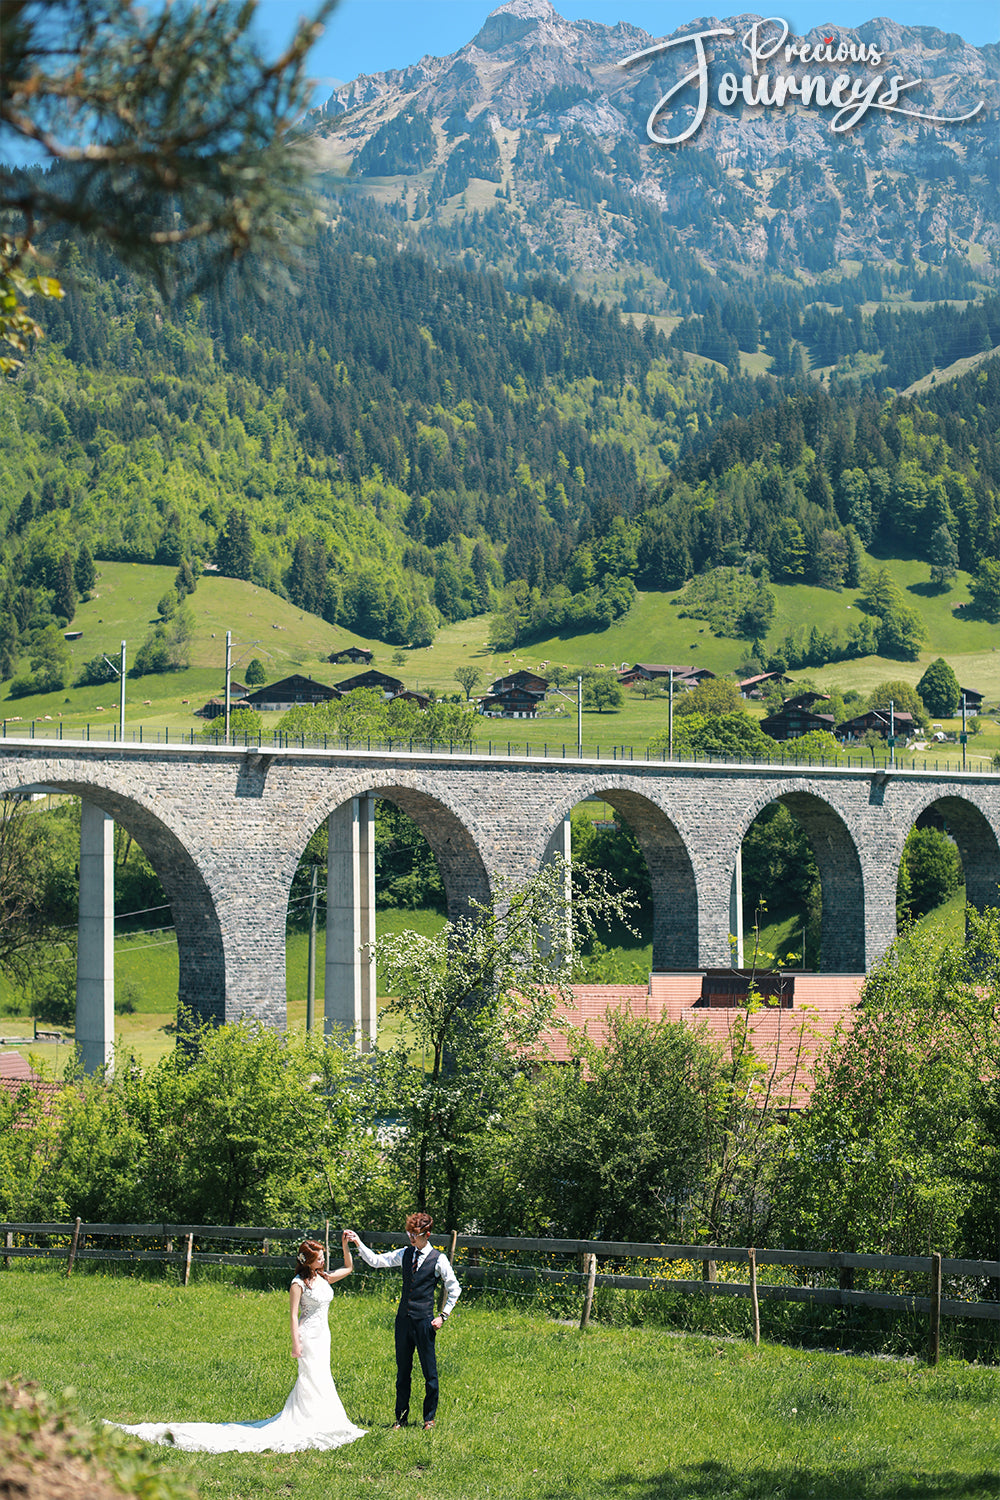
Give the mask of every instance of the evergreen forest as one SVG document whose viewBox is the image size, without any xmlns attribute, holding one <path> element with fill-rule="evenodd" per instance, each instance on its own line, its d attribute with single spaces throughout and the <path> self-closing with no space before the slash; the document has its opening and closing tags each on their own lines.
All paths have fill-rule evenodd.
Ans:
<svg viewBox="0 0 1000 1500">
<path fill-rule="evenodd" d="M 932 301 L 864 312 L 844 282 L 844 305 L 774 305 L 771 292 L 706 302 L 667 333 L 650 318 L 630 317 L 546 275 L 511 280 L 399 246 L 391 214 L 350 200 L 318 234 L 292 279 L 254 293 L 232 280 L 172 308 L 98 247 L 67 241 L 53 250 L 68 295 L 44 308 L 46 339 L 3 393 L 0 424 L 0 676 L 36 691 L 60 672 L 57 636 L 91 586 L 95 558 L 175 565 L 180 603 L 206 567 L 256 584 L 364 637 L 406 645 L 428 644 L 440 624 L 492 611 L 498 649 L 545 632 L 599 630 L 627 613 L 637 589 L 672 589 L 713 578 L 740 606 L 725 627 L 769 656 L 770 581 L 861 587 L 861 550 L 926 561 L 929 587 L 945 587 L 958 567 L 973 575 L 976 612 L 1000 618 L 1000 364 L 992 358 L 915 393 L 810 370 L 853 340 L 858 353 L 876 347 L 898 386 L 942 368 L 961 350 L 1000 345 L 1000 300 Z M 810 666 L 872 653 L 913 660 L 924 640 L 918 614 L 874 579 L 851 634 L 805 642 L 785 665 Z M 183 656 L 183 632 L 168 601 L 158 661 L 163 669 Z M 749 374 L 737 355 L 770 346 L 770 368 Z"/>
</svg>

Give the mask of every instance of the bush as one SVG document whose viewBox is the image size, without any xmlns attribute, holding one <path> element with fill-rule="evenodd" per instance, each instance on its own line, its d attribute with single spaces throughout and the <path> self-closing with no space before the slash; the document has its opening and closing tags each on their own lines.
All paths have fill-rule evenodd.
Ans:
<svg viewBox="0 0 1000 1500">
<path fill-rule="evenodd" d="M 192 1493 L 174 1474 L 142 1457 L 111 1428 L 82 1417 L 66 1396 L 56 1402 L 33 1383 L 5 1382 L 0 1391 L 0 1470 L 4 1476 L 3 1494 L 30 1500 L 41 1500 L 45 1497 L 78 1497 L 82 1500 L 128 1500 L 128 1496 L 149 1500 L 182 1500 Z"/>
</svg>

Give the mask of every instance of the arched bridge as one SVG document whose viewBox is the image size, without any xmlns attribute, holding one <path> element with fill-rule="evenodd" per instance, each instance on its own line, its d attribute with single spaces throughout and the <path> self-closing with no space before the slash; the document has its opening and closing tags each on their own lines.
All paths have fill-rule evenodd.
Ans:
<svg viewBox="0 0 1000 1500">
<path fill-rule="evenodd" d="M 321 821 L 330 820 L 325 1014 L 328 1021 L 370 1035 L 374 1021 L 373 967 L 366 951 L 374 930 L 372 799 L 383 796 L 398 804 L 422 829 L 438 860 L 451 915 L 461 914 L 470 898 L 486 901 L 497 876 L 526 877 L 555 849 L 566 850 L 569 812 L 583 798 L 600 797 L 618 810 L 631 826 L 647 860 L 654 897 L 653 965 L 657 970 L 717 967 L 730 963 L 730 898 L 742 839 L 761 809 L 775 801 L 783 802 L 812 842 L 822 881 L 822 963 L 827 971 L 863 972 L 895 937 L 897 872 L 906 836 L 920 814 L 935 806 L 961 850 L 969 902 L 996 905 L 1000 883 L 1000 775 L 884 769 L 587 761 L 436 753 L 111 744 L 0 741 L 0 796 L 38 785 L 82 797 L 80 995 L 91 994 L 91 1020 L 80 1016 L 85 1053 L 92 1065 L 106 1053 L 114 1023 L 108 1012 L 111 964 L 110 820 L 130 831 L 157 871 L 171 904 L 179 948 L 179 999 L 198 1016 L 217 1022 L 250 1015 L 277 1027 L 285 1022 L 285 924 L 291 881 L 305 846 Z"/>
</svg>

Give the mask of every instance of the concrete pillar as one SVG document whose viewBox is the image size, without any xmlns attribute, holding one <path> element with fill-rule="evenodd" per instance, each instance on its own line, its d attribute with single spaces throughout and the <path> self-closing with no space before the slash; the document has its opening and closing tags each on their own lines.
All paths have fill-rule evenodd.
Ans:
<svg viewBox="0 0 1000 1500">
<path fill-rule="evenodd" d="M 730 897 L 730 934 L 732 945 L 732 964 L 737 968 L 742 968 L 744 963 L 743 891 L 742 886 L 742 845 L 737 851 Z"/>
<path fill-rule="evenodd" d="M 79 901 L 75 1033 L 85 1069 L 89 1074 L 112 1064 L 114 1033 L 114 821 L 92 803 L 82 799 L 79 874 Z"/>
<path fill-rule="evenodd" d="M 565 879 L 564 889 L 567 906 L 566 919 L 561 931 L 554 932 L 546 926 L 540 928 L 538 938 L 540 952 L 547 956 L 555 951 L 561 958 L 563 967 L 568 967 L 572 960 L 572 927 L 569 911 L 572 895 L 572 847 L 571 818 L 567 815 L 557 825 L 547 844 L 543 857 L 543 865 L 551 865 L 558 856 L 564 861 Z"/>
<path fill-rule="evenodd" d="M 326 1036 L 339 1027 L 351 1034 L 359 1051 L 370 1051 L 376 1031 L 374 848 L 374 797 L 352 798 L 328 816 L 328 848 L 324 1028 Z"/>
</svg>

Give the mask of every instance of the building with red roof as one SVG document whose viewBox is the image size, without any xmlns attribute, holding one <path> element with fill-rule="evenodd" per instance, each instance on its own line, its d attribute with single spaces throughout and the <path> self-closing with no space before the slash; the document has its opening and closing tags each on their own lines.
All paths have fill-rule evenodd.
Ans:
<svg viewBox="0 0 1000 1500">
<path fill-rule="evenodd" d="M 741 970 L 652 973 L 648 985 L 572 985 L 573 1008 L 561 1004 L 557 1011 L 560 1020 L 583 1033 L 598 1046 L 605 1044 L 609 1011 L 655 1021 L 681 1022 L 727 1047 L 747 1017 L 755 1054 L 763 1065 L 762 1085 L 768 1088 L 772 1105 L 798 1111 L 807 1105 L 813 1089 L 815 1067 L 839 1030 L 851 1027 L 866 976 L 862 974 L 816 974 L 790 970 L 755 974 L 754 981 L 761 1003 L 748 1013 L 746 1002 L 751 973 Z M 556 1063 L 570 1063 L 576 1055 L 570 1034 L 554 1029 L 543 1034 L 539 1044 L 539 1059 Z"/>
</svg>

